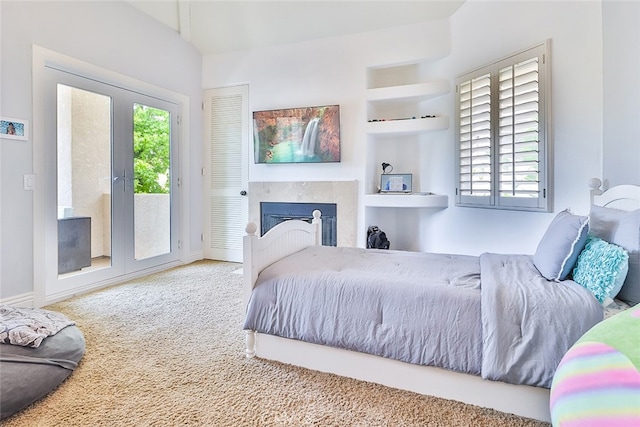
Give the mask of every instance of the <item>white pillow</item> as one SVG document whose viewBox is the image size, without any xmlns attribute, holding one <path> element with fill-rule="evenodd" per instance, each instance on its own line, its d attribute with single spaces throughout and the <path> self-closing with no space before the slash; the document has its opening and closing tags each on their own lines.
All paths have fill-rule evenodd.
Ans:
<svg viewBox="0 0 640 427">
<path fill-rule="evenodd" d="M 564 280 L 574 267 L 578 257 L 585 245 L 589 229 L 589 217 L 571 214 L 567 209 L 558 213 L 549 226 L 538 245 L 533 260 L 536 267 L 547 280 L 559 281 Z"/>
<path fill-rule="evenodd" d="M 617 298 L 631 304 L 636 304 L 640 303 L 640 210 L 630 211 L 624 211 L 616 209 L 597 206 L 592 206 L 590 216 L 590 224 L 591 234 L 608 242 L 624 248 L 628 252 L 629 258 L 629 270 L 622 288 Z"/>
</svg>

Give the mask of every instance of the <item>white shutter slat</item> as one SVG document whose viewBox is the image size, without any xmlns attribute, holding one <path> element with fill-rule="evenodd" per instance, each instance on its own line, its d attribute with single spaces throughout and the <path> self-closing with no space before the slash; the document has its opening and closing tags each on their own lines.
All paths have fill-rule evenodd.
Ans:
<svg viewBox="0 0 640 427">
<path fill-rule="evenodd" d="M 459 160 L 463 166 L 459 169 L 459 180 L 462 192 L 467 195 L 479 195 L 486 196 L 491 186 L 491 81 L 490 74 L 486 74 L 465 82 L 460 85 L 460 92 L 459 115 L 461 124 L 459 138 Z"/>
<path fill-rule="evenodd" d="M 508 145 L 514 145 L 514 146 L 523 144 L 524 145 L 535 146 L 536 151 L 538 150 L 539 142 L 538 138 L 539 134 L 537 131 L 532 131 L 530 132 L 526 132 L 514 135 L 501 135 L 499 141 L 500 148 L 501 150 Z"/>
<path fill-rule="evenodd" d="M 525 153 L 505 154 L 500 156 L 500 165 L 502 171 L 502 165 L 509 165 L 510 170 L 525 169 L 530 170 L 530 167 L 534 166 L 537 168 L 539 161 L 537 152 L 527 152 Z M 537 169 L 535 170 L 537 173 Z"/>
<path fill-rule="evenodd" d="M 498 147 L 499 189 L 501 197 L 539 197 L 539 160 L 538 156 L 539 146 L 538 122 L 539 100 L 538 63 L 537 57 L 502 69 L 499 74 L 499 100 Z"/>
<path fill-rule="evenodd" d="M 533 172 L 537 175 L 537 170 L 538 164 L 537 160 L 529 160 L 515 163 L 511 162 L 500 162 L 500 172 L 524 172 L 529 173 Z"/>
</svg>

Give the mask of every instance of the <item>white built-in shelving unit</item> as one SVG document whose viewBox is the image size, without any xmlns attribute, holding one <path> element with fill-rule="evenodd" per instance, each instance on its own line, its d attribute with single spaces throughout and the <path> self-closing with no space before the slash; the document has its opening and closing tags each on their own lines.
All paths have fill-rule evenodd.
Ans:
<svg viewBox="0 0 640 427">
<path fill-rule="evenodd" d="M 405 84 L 393 86 L 369 88 L 367 91 L 367 101 L 371 103 L 375 102 L 391 104 L 392 105 L 400 103 L 415 103 L 423 101 L 449 93 L 449 82 L 445 80 L 435 80 L 435 81 L 411 84 Z"/>
<path fill-rule="evenodd" d="M 367 122 L 367 133 L 370 135 L 407 136 L 424 132 L 447 129 L 449 125 L 449 121 L 448 117 L 436 117 L 432 118 L 421 118 L 371 122 Z"/>
<path fill-rule="evenodd" d="M 402 208 L 443 208 L 448 206 L 448 195 L 428 194 L 415 194 L 369 194 L 365 195 L 364 202 L 366 207 L 379 207 Z"/>
<path fill-rule="evenodd" d="M 415 242 L 411 241 L 411 232 L 415 241 L 415 231 L 418 227 L 412 227 L 411 221 L 420 222 L 420 209 L 442 209 L 448 207 L 448 195 L 431 194 L 425 183 L 420 180 L 422 144 L 429 144 L 429 133 L 449 129 L 449 117 L 436 113 L 431 101 L 450 92 L 450 83 L 447 79 L 425 78 L 422 73 L 424 62 L 417 61 L 399 65 L 368 67 L 367 72 L 367 122 L 366 126 L 367 140 L 365 196 L 364 197 L 365 219 L 369 225 L 378 225 L 384 230 L 390 230 L 387 234 L 395 235 L 396 245 L 392 236 L 392 249 L 415 250 Z M 382 162 L 389 163 L 394 167 L 392 173 L 413 173 L 413 194 L 379 194 L 379 188 Z"/>
</svg>

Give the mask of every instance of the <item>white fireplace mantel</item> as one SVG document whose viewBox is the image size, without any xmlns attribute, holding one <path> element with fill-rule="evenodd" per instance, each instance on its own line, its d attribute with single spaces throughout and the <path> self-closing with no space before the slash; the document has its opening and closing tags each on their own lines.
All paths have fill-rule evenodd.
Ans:
<svg viewBox="0 0 640 427">
<path fill-rule="evenodd" d="M 315 181 L 293 182 L 250 182 L 248 194 L 249 200 L 249 221 L 256 223 L 259 229 L 261 228 L 260 207 L 260 202 L 301 203 L 335 203 L 337 207 L 337 245 L 344 247 L 357 245 L 357 201 L 358 181 Z"/>
</svg>

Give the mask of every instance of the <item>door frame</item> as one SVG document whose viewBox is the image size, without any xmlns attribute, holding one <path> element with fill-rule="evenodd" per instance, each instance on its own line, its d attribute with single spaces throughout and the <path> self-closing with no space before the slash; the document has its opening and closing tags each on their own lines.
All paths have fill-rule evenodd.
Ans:
<svg viewBox="0 0 640 427">
<path fill-rule="evenodd" d="M 33 306 L 38 307 L 68 298 L 76 294 L 86 292 L 169 268 L 185 262 L 189 242 L 190 219 L 188 206 L 190 190 L 189 174 L 190 140 L 189 136 L 190 120 L 190 98 L 186 95 L 156 86 L 38 46 L 33 45 L 32 59 L 33 107 L 33 171 L 36 176 L 36 182 L 33 194 L 34 235 L 33 240 L 33 275 L 34 283 Z M 57 233 L 46 227 L 47 203 L 47 192 L 56 191 L 57 181 L 56 177 L 47 176 L 47 162 L 52 161 L 46 157 L 45 147 L 48 142 L 45 125 L 46 111 L 46 67 L 53 68 L 150 96 L 158 96 L 178 104 L 180 117 L 178 143 L 179 196 L 176 201 L 180 218 L 177 230 L 179 243 L 178 248 L 178 261 L 160 265 L 81 286 L 67 292 L 59 292 L 47 295 L 46 282 L 48 276 L 58 272 L 50 272 L 52 263 L 47 261 L 47 249 L 53 241 L 57 242 Z"/>
</svg>

